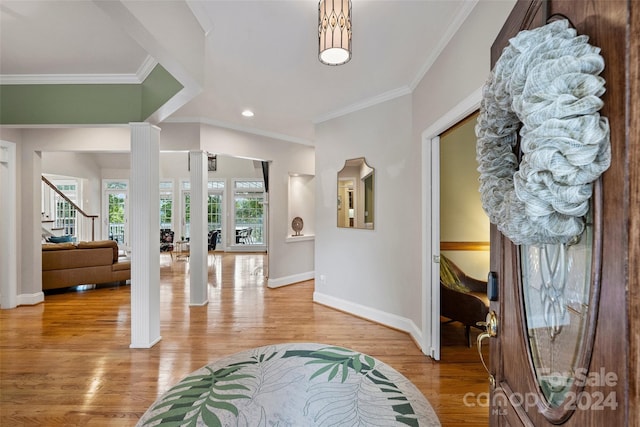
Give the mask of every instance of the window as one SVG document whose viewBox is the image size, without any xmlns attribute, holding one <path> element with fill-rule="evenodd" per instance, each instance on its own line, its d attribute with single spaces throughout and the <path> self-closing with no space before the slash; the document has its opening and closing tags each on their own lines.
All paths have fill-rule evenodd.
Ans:
<svg viewBox="0 0 640 427">
<path fill-rule="evenodd" d="M 190 182 L 185 180 L 182 184 L 182 192 L 181 190 L 182 198 L 182 229 L 180 241 L 190 237 Z"/>
<path fill-rule="evenodd" d="M 55 210 L 54 218 L 56 219 L 56 227 L 60 227 L 64 229 L 64 234 L 67 235 L 76 236 L 77 223 L 76 225 L 77 217 L 76 210 L 72 203 L 53 193 Z M 78 195 L 78 187 L 77 182 L 66 180 L 56 180 L 53 183 L 67 198 L 77 205 Z"/>
<path fill-rule="evenodd" d="M 264 185 L 263 181 L 237 180 L 234 184 L 234 213 L 237 244 L 264 244 Z"/>
<path fill-rule="evenodd" d="M 106 180 L 103 185 L 104 191 L 105 201 L 104 205 L 106 210 L 105 215 L 107 219 L 107 234 L 106 238 L 110 240 L 114 240 L 123 245 L 128 245 L 128 215 L 127 211 L 128 193 L 128 181 L 118 181 Z"/>
<path fill-rule="evenodd" d="M 223 240 L 222 236 L 223 230 L 223 211 L 224 187 L 225 181 L 208 181 L 207 221 L 209 234 L 215 231 L 218 231 L 216 244 L 220 244 Z"/>
<path fill-rule="evenodd" d="M 222 229 L 223 208 L 224 181 L 208 181 L 208 191 L 207 214 L 208 230 L 210 231 Z"/>
<path fill-rule="evenodd" d="M 125 190 L 129 187 L 127 182 L 113 181 L 106 181 L 105 184 L 105 189 L 110 190 Z"/>
<path fill-rule="evenodd" d="M 160 205 L 160 229 L 166 229 L 173 230 L 173 181 L 160 181 L 160 191 L 159 195 Z"/>
<path fill-rule="evenodd" d="M 208 181 L 207 219 L 209 231 L 218 230 L 223 231 L 223 198 L 225 185 L 224 181 Z M 190 181 L 183 181 L 181 186 L 182 190 L 183 214 L 183 236 L 186 238 L 190 236 Z M 221 236 L 220 234 L 217 241 L 221 242 Z"/>
</svg>

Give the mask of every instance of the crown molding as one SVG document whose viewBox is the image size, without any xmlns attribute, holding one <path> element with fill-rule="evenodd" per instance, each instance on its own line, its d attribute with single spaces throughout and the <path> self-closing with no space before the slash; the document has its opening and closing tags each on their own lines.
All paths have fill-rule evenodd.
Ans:
<svg viewBox="0 0 640 427">
<path fill-rule="evenodd" d="M 200 1 L 186 0 L 186 3 L 201 27 L 206 37 L 212 31 L 214 26 L 212 21 L 206 11 L 204 4 Z"/>
<path fill-rule="evenodd" d="M 306 139 L 264 130 L 235 124 L 213 119 L 201 117 L 172 117 L 162 121 L 162 123 L 192 123 L 203 124 L 222 128 L 270 138 L 308 146 L 315 146 L 314 142 Z"/>
<path fill-rule="evenodd" d="M 0 124 L 0 128 L 23 129 L 60 129 L 83 128 L 125 128 L 129 127 L 130 123 L 114 123 L 102 124 L 98 123 L 92 124 L 75 124 L 70 124 Z"/>
<path fill-rule="evenodd" d="M 158 64 L 158 62 L 151 55 L 147 55 L 147 56 L 136 72 L 136 78 L 138 79 L 138 83 L 143 83 L 146 79 Z"/>
<path fill-rule="evenodd" d="M 92 74 L 88 75 L 84 74 L 26 74 L 22 75 L 0 75 L 0 84 L 5 85 L 38 85 L 87 84 L 140 84 L 140 82 L 135 74 Z"/>
<path fill-rule="evenodd" d="M 404 86 L 375 96 L 365 100 L 353 104 L 344 108 L 330 112 L 324 115 L 320 116 L 313 120 L 314 125 L 349 114 L 375 105 L 383 103 L 402 96 L 407 95 L 412 93 L 411 89 L 407 86 Z"/>
<path fill-rule="evenodd" d="M 421 81 L 454 36 L 480 0 L 467 0 L 460 3 L 459 7 L 455 15 L 453 20 L 446 31 L 440 39 L 437 45 L 423 64 L 421 68 L 409 86 L 412 92 L 416 88 Z"/>
<path fill-rule="evenodd" d="M 135 74 L 14 74 L 0 75 L 0 84 L 5 85 L 44 85 L 49 84 L 53 85 L 72 84 L 141 84 L 148 76 L 158 63 L 155 59 L 148 55 L 147 56 Z"/>
</svg>

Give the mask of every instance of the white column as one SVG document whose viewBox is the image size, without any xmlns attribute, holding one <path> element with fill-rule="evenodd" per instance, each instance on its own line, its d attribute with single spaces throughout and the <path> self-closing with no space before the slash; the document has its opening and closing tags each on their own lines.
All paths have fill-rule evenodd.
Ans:
<svg viewBox="0 0 640 427">
<path fill-rule="evenodd" d="M 206 305 L 208 301 L 208 281 L 207 258 L 208 253 L 207 240 L 208 227 L 207 222 L 208 174 L 206 153 L 201 151 L 190 151 L 190 186 L 191 190 L 190 209 L 190 255 L 189 259 L 190 283 L 190 305 Z"/>
<path fill-rule="evenodd" d="M 41 246 L 42 234 L 41 230 L 42 226 L 41 215 L 42 167 L 41 152 L 35 151 L 30 145 L 20 142 L 21 147 L 17 149 L 20 157 L 18 173 L 20 177 L 18 184 L 18 194 L 20 201 L 20 216 L 17 220 L 17 225 L 20 229 L 18 248 L 21 254 L 18 261 L 18 305 L 25 305 L 36 304 L 44 301 L 44 294 L 42 290 L 42 250 Z"/>
<path fill-rule="evenodd" d="M 16 159 L 16 147 L 15 143 L 0 141 L 0 205 L 4 207 L 0 212 L 0 259 L 0 308 L 5 309 L 15 308 L 17 304 L 17 224 L 16 220 L 17 214 Z"/>
<path fill-rule="evenodd" d="M 160 299 L 159 282 L 160 278 L 159 251 L 159 153 L 160 129 L 147 123 L 131 123 L 131 170 L 130 175 L 129 210 L 131 250 L 131 348 L 150 348 L 161 340 L 160 331 Z"/>
</svg>

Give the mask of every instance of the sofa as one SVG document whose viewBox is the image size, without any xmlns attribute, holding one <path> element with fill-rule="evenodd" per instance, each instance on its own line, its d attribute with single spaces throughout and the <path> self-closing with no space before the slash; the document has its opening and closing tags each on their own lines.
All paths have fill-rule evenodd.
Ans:
<svg viewBox="0 0 640 427">
<path fill-rule="evenodd" d="M 125 282 L 131 278 L 131 265 L 129 259 L 119 257 L 117 242 L 110 240 L 98 241 L 71 243 L 42 243 L 42 291 L 70 287 L 85 284 L 97 284 L 117 282 Z"/>
</svg>

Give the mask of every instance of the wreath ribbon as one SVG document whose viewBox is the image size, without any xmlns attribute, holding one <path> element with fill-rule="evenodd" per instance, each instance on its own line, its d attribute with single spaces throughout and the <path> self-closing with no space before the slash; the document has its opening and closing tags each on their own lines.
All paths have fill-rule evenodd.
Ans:
<svg viewBox="0 0 640 427">
<path fill-rule="evenodd" d="M 559 20 L 533 30 L 522 31 L 511 40 L 496 63 L 484 88 L 476 130 L 477 142 L 476 146 L 482 205 L 491 222 L 514 243 L 532 245 L 566 243 L 583 233 L 594 181 L 610 166 L 611 157 L 608 120 L 598 114 L 604 103 L 599 97 L 605 92 L 605 81 L 599 75 L 605 67 L 599 48 L 590 45 L 586 35 L 577 36 L 566 20 Z M 514 154 L 520 132 L 521 162 Z"/>
</svg>

